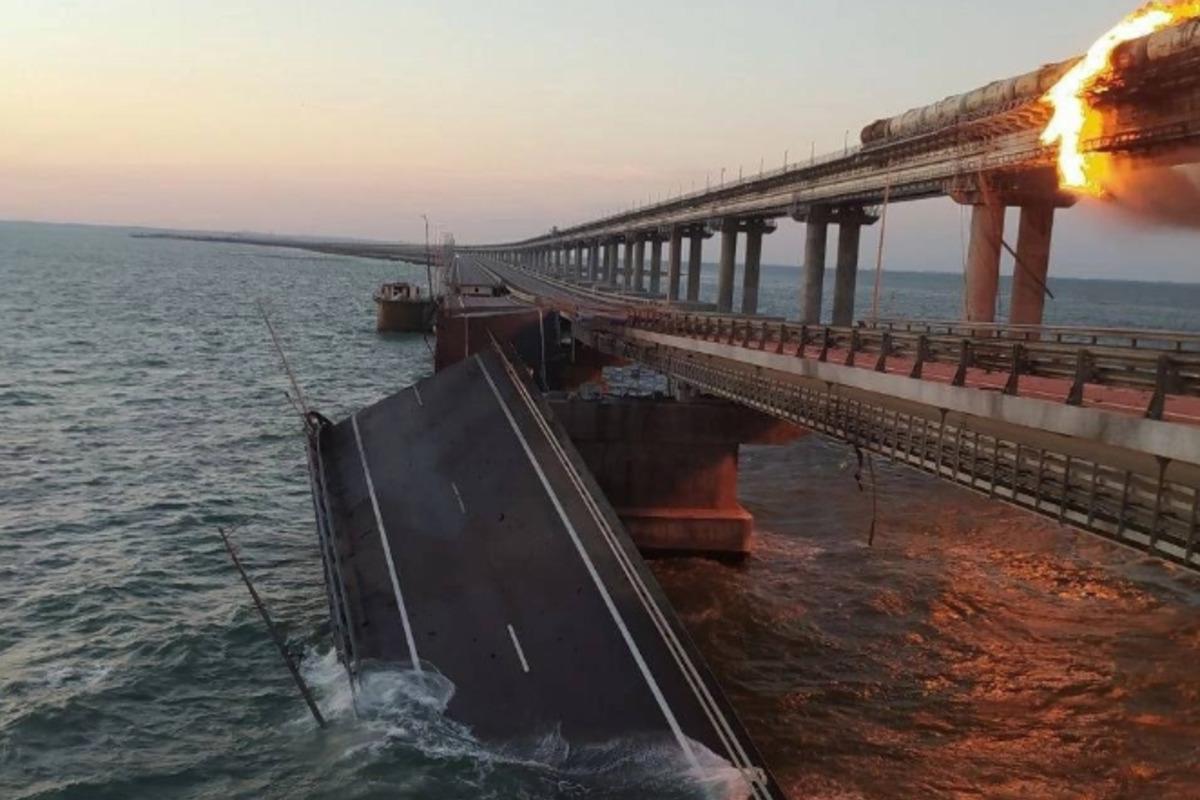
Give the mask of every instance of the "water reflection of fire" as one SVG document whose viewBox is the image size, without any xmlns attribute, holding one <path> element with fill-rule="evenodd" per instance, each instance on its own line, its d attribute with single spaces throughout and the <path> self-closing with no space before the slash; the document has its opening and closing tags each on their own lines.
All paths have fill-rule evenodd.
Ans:
<svg viewBox="0 0 1200 800">
<path fill-rule="evenodd" d="M 1090 104 L 1089 93 L 1100 81 L 1113 74 L 1112 54 L 1121 44 L 1146 36 L 1171 25 L 1200 16 L 1200 0 L 1154 0 L 1130 15 L 1096 41 L 1085 56 L 1048 92 L 1044 99 L 1053 109 L 1053 115 L 1041 138 L 1044 145 L 1059 144 L 1058 166 L 1061 186 L 1072 191 L 1100 196 L 1104 193 L 1103 173 L 1105 164 L 1098 155 L 1083 152 L 1082 142 L 1086 136 L 1100 132 L 1101 125 L 1100 113 Z"/>
</svg>

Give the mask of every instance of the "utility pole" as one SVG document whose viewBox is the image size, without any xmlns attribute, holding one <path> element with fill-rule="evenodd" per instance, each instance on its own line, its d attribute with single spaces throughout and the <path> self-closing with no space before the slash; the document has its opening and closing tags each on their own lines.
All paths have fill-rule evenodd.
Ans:
<svg viewBox="0 0 1200 800">
<path fill-rule="evenodd" d="M 431 264 L 431 257 L 429 237 L 429 221 L 426 214 L 420 215 L 424 221 L 426 266 L 427 272 L 427 281 L 430 300 L 433 300 L 432 267 Z"/>
</svg>

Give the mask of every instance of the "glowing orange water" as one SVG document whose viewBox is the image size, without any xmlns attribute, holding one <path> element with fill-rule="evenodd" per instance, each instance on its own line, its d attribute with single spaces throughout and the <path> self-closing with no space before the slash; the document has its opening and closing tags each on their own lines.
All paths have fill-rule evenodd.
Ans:
<svg viewBox="0 0 1200 800">
<path fill-rule="evenodd" d="M 1041 138 L 1042 143 L 1048 145 L 1059 144 L 1058 168 L 1062 187 L 1076 192 L 1100 195 L 1103 189 L 1097 157 L 1084 152 L 1081 145 L 1085 132 L 1099 126 L 1098 112 L 1092 107 L 1088 94 L 1099 81 L 1112 74 L 1112 53 L 1122 44 L 1148 35 L 1176 23 L 1200 16 L 1200 1 L 1177 2 L 1155 0 L 1127 17 L 1093 44 L 1087 53 L 1043 98 L 1055 111 Z"/>
</svg>

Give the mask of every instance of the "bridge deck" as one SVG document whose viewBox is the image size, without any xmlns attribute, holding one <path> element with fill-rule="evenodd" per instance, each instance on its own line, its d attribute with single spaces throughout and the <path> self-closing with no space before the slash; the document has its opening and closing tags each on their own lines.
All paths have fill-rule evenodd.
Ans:
<svg viewBox="0 0 1200 800">
<path fill-rule="evenodd" d="M 1200 569 L 1200 361 L 1192 348 L 1087 347 L 1001 338 L 995 335 L 931 337 L 919 377 L 913 377 L 915 335 L 897 344 L 881 362 L 883 330 L 814 328 L 757 317 L 685 313 L 616 297 L 600 306 L 566 282 L 489 261 L 498 274 L 542 302 L 562 305 L 564 296 L 574 298 L 575 338 L 608 354 L 630 359 L 701 391 L 751 407 L 1190 568 Z M 1156 370 L 1166 359 L 1177 371 L 1158 407 L 1159 419 L 1144 419 L 1155 395 Z M 1085 381 L 1071 380 L 1086 350 L 1095 362 Z M 957 353 L 964 342 L 974 357 L 960 361 Z M 1024 363 L 1011 386 L 1011 364 Z M 1073 389 L 1080 390 L 1076 403 L 1066 402 Z M 1029 350 L 1018 357 L 1014 344 Z"/>
<path fill-rule="evenodd" d="M 757 777 L 751 797 L 780 797 L 743 731 L 614 514 L 534 391 L 498 352 L 488 350 L 319 432 L 318 450 L 324 489 L 318 489 L 318 512 L 325 506 L 336 554 L 331 595 L 345 598 L 346 642 L 352 669 L 378 661 L 438 671 L 457 687 L 446 713 L 489 742 L 526 741 L 557 731 L 573 746 L 625 738 L 660 739 L 690 765 L 712 763 L 705 749 Z"/>
<path fill-rule="evenodd" d="M 760 350 L 818 359 L 821 346 L 809 342 L 802 353 L 796 331 L 799 326 L 790 323 L 782 343 L 780 339 L 780 320 L 730 315 L 686 314 L 666 306 L 651 307 L 645 298 L 625 295 L 599 295 L 573 287 L 568 282 L 537 275 L 497 262 L 488 262 L 488 268 L 519 291 L 546 304 L 596 315 L 632 313 L 629 322 L 636 327 L 682 334 L 694 340 L 720 341 Z M 1110 352 L 1137 357 L 1137 363 L 1115 379 L 1132 385 L 1103 385 L 1095 382 L 1083 383 L 1079 405 L 1135 417 L 1145 416 L 1154 394 L 1152 386 L 1132 386 L 1134 377 L 1152 383 L 1156 352 L 1124 348 L 1110 348 Z M 1019 381 L 1021 396 L 1063 404 L 1072 390 L 1073 380 L 1055 375 L 1024 374 Z M 851 359 L 848 329 L 829 329 L 836 334 L 821 359 L 832 364 L 848 364 L 873 372 L 877 367 L 876 352 L 861 350 Z M 1162 420 L 1200 426 L 1200 396 L 1171 394 L 1164 398 Z M 987 364 L 969 366 L 963 373 L 963 385 L 983 391 L 1004 392 L 1010 374 Z M 944 358 L 923 363 L 921 380 L 944 384 L 953 383 L 959 366 Z M 886 359 L 882 373 L 910 375 L 916 361 L 915 355 L 899 348 Z M 1169 354 L 1188 363 L 1187 378 L 1193 382 L 1200 356 L 1195 351 Z M 1005 347 L 1014 340 L 988 335 L 975 339 L 980 347 Z M 1070 367 L 1079 348 L 1048 343 L 1047 347 L 1061 350 L 1061 361 Z M 948 334 L 941 338 L 954 341 L 954 346 L 971 337 Z M 809 335 L 815 339 L 824 329 L 814 325 Z M 862 330 L 878 339 L 883 329 Z M 1024 345 L 1035 348 L 1039 343 L 1025 340 Z M 687 320 L 683 325 L 675 324 L 680 319 Z M 702 328 L 694 320 L 704 320 Z"/>
</svg>

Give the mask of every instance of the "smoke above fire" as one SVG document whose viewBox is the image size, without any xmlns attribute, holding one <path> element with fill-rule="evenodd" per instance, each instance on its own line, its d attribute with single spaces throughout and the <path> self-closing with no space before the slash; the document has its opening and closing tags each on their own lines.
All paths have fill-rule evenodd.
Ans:
<svg viewBox="0 0 1200 800">
<path fill-rule="evenodd" d="M 1104 181 L 1105 199 L 1110 206 L 1139 222 L 1168 227 L 1200 230 L 1200 164 L 1190 164 L 1183 166 L 1146 166 L 1114 161 L 1107 171 Z M 1200 151 L 1191 155 L 1200 160 Z"/>
<path fill-rule="evenodd" d="M 1103 197 L 1109 189 L 1111 166 L 1103 156 L 1085 152 L 1082 145 L 1086 138 L 1102 131 L 1101 115 L 1092 105 L 1089 95 L 1094 86 L 1113 74 L 1112 54 L 1121 44 L 1149 35 L 1169 26 L 1200 16 L 1200 0 L 1153 0 L 1128 16 L 1097 40 L 1082 59 L 1065 74 L 1043 99 L 1053 110 L 1052 118 L 1040 138 L 1046 146 L 1059 145 L 1058 168 L 1061 187 L 1077 193 Z"/>
</svg>

